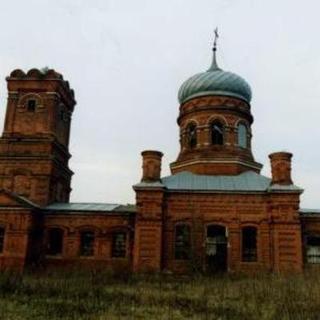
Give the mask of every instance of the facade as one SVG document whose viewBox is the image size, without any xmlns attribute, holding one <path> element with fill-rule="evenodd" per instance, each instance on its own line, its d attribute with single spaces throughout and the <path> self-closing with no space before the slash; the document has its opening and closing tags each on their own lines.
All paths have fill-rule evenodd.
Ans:
<svg viewBox="0 0 320 320">
<path fill-rule="evenodd" d="M 141 181 L 133 186 L 136 196 L 136 205 L 128 205 L 101 203 L 69 203 L 72 173 L 69 167 L 69 142 L 71 117 L 76 103 L 73 91 L 62 75 L 51 69 L 22 71 L 14 70 L 7 79 L 8 87 L 8 100 L 4 129 L 0 142 L 0 268 L 22 270 L 30 266 L 53 267 L 84 267 L 124 269 L 136 272 L 153 272 L 168 271 L 176 273 L 185 273 L 200 270 L 212 273 L 223 271 L 238 272 L 270 271 L 274 272 L 301 271 L 305 268 L 320 266 L 320 210 L 308 210 L 299 208 L 299 199 L 303 190 L 294 185 L 291 176 L 291 154 L 287 152 L 277 152 L 270 155 L 272 172 L 270 178 L 260 175 L 262 165 L 255 161 L 251 147 L 253 117 L 250 104 L 251 90 L 246 81 L 234 73 L 224 71 L 217 66 L 215 46 L 210 69 L 191 77 L 183 83 L 179 91 L 179 115 L 177 120 L 180 130 L 180 151 L 176 161 L 171 164 L 171 176 L 161 177 L 161 152 L 149 150 L 142 152 L 143 170 Z"/>
</svg>

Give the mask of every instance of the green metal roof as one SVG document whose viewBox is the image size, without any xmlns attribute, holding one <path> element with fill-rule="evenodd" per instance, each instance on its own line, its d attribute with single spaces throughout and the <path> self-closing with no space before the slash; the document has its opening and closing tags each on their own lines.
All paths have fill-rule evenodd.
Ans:
<svg viewBox="0 0 320 320">
<path fill-rule="evenodd" d="M 224 175 L 199 175 L 188 172 L 183 172 L 163 178 L 162 181 L 163 186 L 169 190 L 196 191 L 205 191 L 228 192 L 256 192 L 279 191 L 301 191 L 303 190 L 294 185 L 283 186 L 275 185 L 271 185 L 271 179 L 252 171 L 247 171 L 237 175 L 228 176 Z"/>
<path fill-rule="evenodd" d="M 179 90 L 178 97 L 180 103 L 183 103 L 190 99 L 202 96 L 212 95 L 216 95 L 229 96 L 242 99 L 249 103 L 250 103 L 252 94 L 250 87 L 246 81 L 241 77 L 233 73 L 217 69 L 212 71 L 210 70 L 206 72 L 197 74 L 193 76 L 187 80 L 183 83 Z"/>
<path fill-rule="evenodd" d="M 214 51 L 211 67 L 205 72 L 196 74 L 185 81 L 181 86 L 179 90 L 178 97 L 179 101 L 181 104 L 193 98 L 210 95 L 218 95 L 235 97 L 244 100 L 249 103 L 250 103 L 252 95 L 251 89 L 248 83 L 240 76 L 232 72 L 224 71 L 218 67 L 216 59 L 215 50 Z"/>
<path fill-rule="evenodd" d="M 303 208 L 299 210 L 300 215 L 303 217 L 320 218 L 320 209 L 303 209 Z"/>
<path fill-rule="evenodd" d="M 53 203 L 44 208 L 48 213 L 56 212 L 69 213 L 75 213 L 79 212 L 86 213 L 95 212 L 103 214 L 118 214 L 125 213 L 127 214 L 134 213 L 136 210 L 134 205 L 123 205 L 119 204 L 101 203 Z"/>
</svg>

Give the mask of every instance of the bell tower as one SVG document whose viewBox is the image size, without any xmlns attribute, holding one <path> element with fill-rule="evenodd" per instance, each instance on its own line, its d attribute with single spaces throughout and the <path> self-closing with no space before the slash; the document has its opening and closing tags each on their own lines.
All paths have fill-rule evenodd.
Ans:
<svg viewBox="0 0 320 320">
<path fill-rule="evenodd" d="M 14 70 L 7 78 L 8 98 L 5 122 L 3 134 L 0 140 L 0 188 L 14 192 L 30 200 L 39 205 L 46 205 L 53 202 L 68 202 L 71 189 L 70 185 L 73 172 L 69 169 L 68 162 L 71 156 L 68 149 L 70 132 L 71 118 L 76 102 L 74 98 L 74 93 L 68 82 L 64 80 L 62 75 L 51 69 L 32 69 L 25 73 L 21 70 Z"/>
<path fill-rule="evenodd" d="M 250 103 L 251 99 L 251 89 L 247 82 L 236 74 L 219 69 L 216 58 L 218 33 L 216 29 L 213 50 L 213 58 L 211 66 L 207 71 L 194 75 L 183 83 L 179 91 L 180 113 L 177 121 L 180 128 L 180 152 L 176 161 L 170 165 L 173 174 L 183 171 L 189 171 L 196 174 L 215 175 L 236 175 L 248 170 L 252 170 L 259 173 L 263 166 L 254 160 L 251 148 L 251 126 L 253 122 Z"/>
</svg>

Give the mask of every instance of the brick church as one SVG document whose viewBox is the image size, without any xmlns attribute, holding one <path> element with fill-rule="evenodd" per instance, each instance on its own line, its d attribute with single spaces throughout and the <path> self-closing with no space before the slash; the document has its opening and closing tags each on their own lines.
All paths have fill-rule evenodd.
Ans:
<svg viewBox="0 0 320 320">
<path fill-rule="evenodd" d="M 320 266 L 320 210 L 301 209 L 299 205 L 303 190 L 294 184 L 291 177 L 291 154 L 287 152 L 277 152 L 270 155 L 271 167 L 271 179 L 260 174 L 262 165 L 254 160 L 251 145 L 253 116 L 251 112 L 251 89 L 247 82 L 238 75 L 221 70 L 216 61 L 216 46 L 214 46 L 212 64 L 207 71 L 196 74 L 184 82 L 179 91 L 179 113 L 177 121 L 180 131 L 180 151 L 176 160 L 170 165 L 171 176 L 161 177 L 161 152 L 148 150 L 142 152 L 142 180 L 133 186 L 136 197 L 136 205 L 127 205 L 104 203 L 69 203 L 72 172 L 69 167 L 69 142 L 71 118 L 76 103 L 74 93 L 62 75 L 51 69 L 31 69 L 26 73 L 19 69 L 15 70 L 7 77 L 8 99 L 3 133 L 0 139 L 0 269 L 15 269 L 22 270 L 29 267 L 93 267 L 139 271 L 184 273 L 200 270 L 211 273 L 224 271 L 241 272 L 272 271 L 276 272 L 297 271 Z"/>
</svg>

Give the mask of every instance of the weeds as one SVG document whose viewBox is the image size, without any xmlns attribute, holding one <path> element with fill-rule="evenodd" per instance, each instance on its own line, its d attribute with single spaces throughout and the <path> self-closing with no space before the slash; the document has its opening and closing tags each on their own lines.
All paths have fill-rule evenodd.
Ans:
<svg viewBox="0 0 320 320">
<path fill-rule="evenodd" d="M 56 272 L 49 272 L 39 275 L 30 273 L 22 276 L 14 273 L 0 273 L 0 319 L 10 320 L 67 319 L 111 319 L 207 319 L 231 320 L 239 319 L 243 320 L 248 319 L 271 320 L 292 319 L 315 320 L 320 319 L 320 277 L 317 273 L 291 276 L 269 275 L 260 275 L 253 278 L 244 276 L 223 276 L 210 278 L 199 276 L 192 278 L 177 278 L 173 276 L 149 275 L 134 275 L 116 276 L 109 272 L 72 271 L 68 273 Z"/>
</svg>

